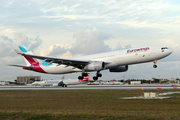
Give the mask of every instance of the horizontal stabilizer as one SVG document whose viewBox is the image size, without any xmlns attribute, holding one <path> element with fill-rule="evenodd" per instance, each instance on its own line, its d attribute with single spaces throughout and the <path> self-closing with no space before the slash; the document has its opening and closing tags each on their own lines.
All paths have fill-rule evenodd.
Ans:
<svg viewBox="0 0 180 120">
<path fill-rule="evenodd" d="M 21 65 L 8 65 L 8 66 L 21 67 L 29 69 L 33 69 L 33 66 L 29 66 Z"/>
</svg>

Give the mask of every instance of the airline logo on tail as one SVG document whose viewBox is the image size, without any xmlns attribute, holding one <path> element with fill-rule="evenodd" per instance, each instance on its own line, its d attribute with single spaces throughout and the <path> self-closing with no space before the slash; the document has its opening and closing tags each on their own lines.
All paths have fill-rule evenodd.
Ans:
<svg viewBox="0 0 180 120">
<path fill-rule="evenodd" d="M 65 79 L 65 75 L 60 79 L 64 80 Z"/>
<path fill-rule="evenodd" d="M 28 70 L 33 70 L 39 72 L 46 73 L 40 66 L 38 60 L 34 58 L 30 57 L 24 56 L 25 61 L 27 65 L 27 66 L 31 66 L 32 68 L 31 69 L 24 67 L 22 68 Z M 22 52 L 26 53 L 34 55 L 33 54 L 25 45 L 21 45 L 23 46 L 19 46 L 19 48 Z"/>
<path fill-rule="evenodd" d="M 83 80 L 79 80 L 78 82 L 88 82 L 90 73 L 86 73 L 89 75 L 86 77 L 85 76 Z"/>
<path fill-rule="evenodd" d="M 37 59 L 29 57 L 24 56 L 26 63 L 26 64 L 30 65 L 28 64 L 39 63 L 37 60 Z M 24 45 L 20 46 L 19 45 L 19 49 L 23 52 L 30 54 L 34 54 Z M 28 63 L 27 64 L 27 62 L 28 62 Z"/>
<path fill-rule="evenodd" d="M 27 64 L 30 63 L 32 65 L 34 63 L 38 63 L 39 64 L 38 60 L 34 58 L 30 57 L 28 57 L 24 56 L 26 63 Z M 21 45 L 23 46 L 19 46 L 19 49 L 23 52 L 34 55 L 25 45 Z M 48 66 L 53 65 L 53 63 L 49 64 L 49 63 L 42 60 L 41 61 L 43 66 Z M 28 63 L 27 63 L 27 62 L 28 62 Z"/>
</svg>

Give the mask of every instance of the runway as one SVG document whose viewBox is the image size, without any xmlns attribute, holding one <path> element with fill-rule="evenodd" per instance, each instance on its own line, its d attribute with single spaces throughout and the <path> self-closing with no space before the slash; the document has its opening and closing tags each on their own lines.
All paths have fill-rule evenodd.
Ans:
<svg viewBox="0 0 180 120">
<path fill-rule="evenodd" d="M 174 90 L 173 86 L 171 85 L 70 85 L 67 87 L 49 87 L 33 86 L 17 86 L 13 85 L 15 86 L 0 86 L 0 91 L 32 91 L 53 90 L 138 90 L 136 89 L 140 88 L 144 90 L 157 90 L 157 88 L 161 88 L 163 90 Z M 180 87 L 178 86 L 176 86 L 177 90 L 180 89 Z"/>
</svg>

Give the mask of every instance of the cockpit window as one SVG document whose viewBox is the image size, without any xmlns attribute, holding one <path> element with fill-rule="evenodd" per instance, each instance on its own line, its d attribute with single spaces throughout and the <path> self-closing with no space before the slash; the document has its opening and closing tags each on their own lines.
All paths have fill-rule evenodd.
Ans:
<svg viewBox="0 0 180 120">
<path fill-rule="evenodd" d="M 162 49 L 169 49 L 166 47 L 164 47 L 160 49 L 164 50 Z"/>
</svg>

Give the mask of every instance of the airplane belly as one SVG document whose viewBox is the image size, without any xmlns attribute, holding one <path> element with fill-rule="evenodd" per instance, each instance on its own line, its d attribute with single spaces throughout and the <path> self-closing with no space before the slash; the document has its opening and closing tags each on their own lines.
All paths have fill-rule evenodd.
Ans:
<svg viewBox="0 0 180 120">
<path fill-rule="evenodd" d="M 43 67 L 43 70 L 46 71 L 47 74 L 62 74 L 75 72 L 79 72 L 82 70 L 76 69 L 75 69 L 71 66 L 66 67 L 65 65 L 62 65 L 58 66 L 53 66 L 47 67 Z"/>
</svg>

